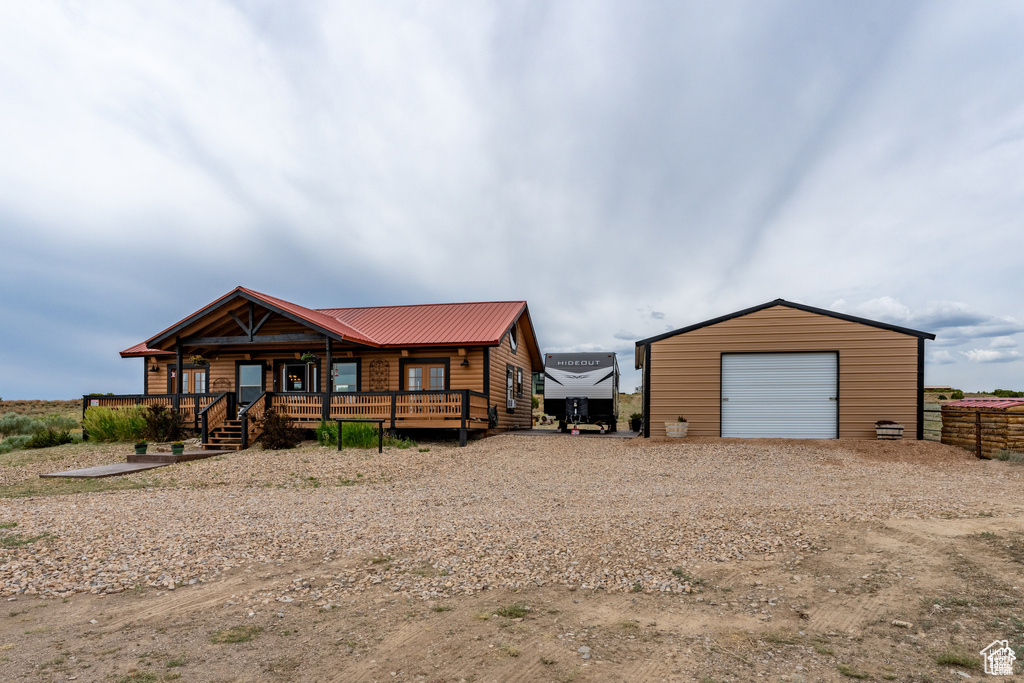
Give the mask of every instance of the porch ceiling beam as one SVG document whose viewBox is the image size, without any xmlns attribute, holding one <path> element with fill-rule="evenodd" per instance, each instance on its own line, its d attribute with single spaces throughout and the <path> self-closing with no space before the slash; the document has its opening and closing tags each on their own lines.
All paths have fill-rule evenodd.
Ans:
<svg viewBox="0 0 1024 683">
<path fill-rule="evenodd" d="M 183 343 L 190 345 L 213 345 L 259 343 L 304 342 L 322 342 L 327 336 L 320 334 L 278 334 L 276 335 L 265 335 L 241 336 L 206 337 L 193 337 L 182 339 Z"/>
</svg>

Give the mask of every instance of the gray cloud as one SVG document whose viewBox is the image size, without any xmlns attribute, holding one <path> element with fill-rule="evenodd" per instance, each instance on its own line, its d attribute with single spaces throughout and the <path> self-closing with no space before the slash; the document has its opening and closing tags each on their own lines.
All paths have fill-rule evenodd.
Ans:
<svg viewBox="0 0 1024 683">
<path fill-rule="evenodd" d="M 0 396 L 67 397 L 93 390 L 138 391 L 140 368 L 115 354 L 239 284 L 312 306 L 527 298 L 544 350 L 598 348 L 633 354 L 626 331 L 643 338 L 781 297 L 935 332 L 939 336 L 927 370 L 929 383 L 1024 386 L 1017 364 L 972 363 L 966 351 L 1014 349 L 1024 331 L 1018 289 L 1024 213 L 1024 112 L 1013 87 L 1024 68 L 1024 8 L 1010 1 L 972 5 L 913 3 L 728 3 L 504 2 L 413 7 L 374 3 L 183 2 L 159 5 L 104 1 L 85 4 L 0 4 L 0 227 L 5 256 L 0 275 Z"/>
<path fill-rule="evenodd" d="M 990 349 L 970 349 L 962 352 L 971 362 L 980 363 L 1003 363 L 1016 361 L 1022 358 L 1022 354 L 1016 350 Z"/>
</svg>

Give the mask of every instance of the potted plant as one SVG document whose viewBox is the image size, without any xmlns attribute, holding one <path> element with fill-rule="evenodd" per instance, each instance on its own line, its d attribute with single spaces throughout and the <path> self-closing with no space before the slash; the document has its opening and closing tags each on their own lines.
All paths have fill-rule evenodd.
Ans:
<svg viewBox="0 0 1024 683">
<path fill-rule="evenodd" d="M 684 416 L 679 416 L 676 422 L 665 422 L 666 435 L 670 437 L 684 437 L 687 435 L 688 423 Z"/>
<path fill-rule="evenodd" d="M 301 362 L 309 364 L 315 364 L 319 361 L 319 357 L 312 353 L 308 352 L 303 354 L 300 358 Z"/>
<path fill-rule="evenodd" d="M 176 441 L 171 444 L 172 455 L 179 455 L 183 454 L 185 444 L 181 441 Z"/>
<path fill-rule="evenodd" d="M 135 454 L 140 455 L 144 455 L 147 451 L 148 443 L 144 440 L 138 442 L 134 444 Z"/>
<path fill-rule="evenodd" d="M 189 358 L 189 362 L 193 365 L 197 367 L 205 367 L 207 364 L 207 360 L 200 355 L 194 355 Z"/>
<path fill-rule="evenodd" d="M 904 425 L 891 420 L 877 420 L 875 426 L 877 439 L 886 440 L 897 440 L 902 439 L 904 429 Z"/>
<path fill-rule="evenodd" d="M 629 421 L 630 430 L 632 431 L 639 432 L 641 428 L 642 424 L 642 413 L 631 413 Z"/>
</svg>

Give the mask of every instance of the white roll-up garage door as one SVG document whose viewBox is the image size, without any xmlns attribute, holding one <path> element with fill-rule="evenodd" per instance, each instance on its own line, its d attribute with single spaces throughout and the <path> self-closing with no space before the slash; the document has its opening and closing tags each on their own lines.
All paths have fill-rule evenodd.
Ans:
<svg viewBox="0 0 1024 683">
<path fill-rule="evenodd" d="M 838 353 L 784 353 L 722 354 L 722 400 L 721 433 L 723 437 L 838 438 L 837 386 L 838 382 Z"/>
</svg>

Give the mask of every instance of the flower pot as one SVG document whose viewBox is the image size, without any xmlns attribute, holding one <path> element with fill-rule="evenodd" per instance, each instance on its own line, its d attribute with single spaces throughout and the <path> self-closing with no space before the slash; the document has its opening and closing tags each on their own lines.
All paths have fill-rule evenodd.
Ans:
<svg viewBox="0 0 1024 683">
<path fill-rule="evenodd" d="M 642 418 L 631 418 L 629 421 L 630 431 L 640 432 L 642 425 Z"/>
<path fill-rule="evenodd" d="M 137 445 L 133 448 L 135 448 L 135 454 L 140 455 L 146 454 L 148 445 Z"/>
<path fill-rule="evenodd" d="M 666 435 L 670 437 L 685 437 L 687 434 L 688 426 L 688 422 L 680 422 L 676 421 L 674 422 L 665 422 Z"/>
<path fill-rule="evenodd" d="M 184 450 L 184 445 L 179 446 L 171 445 L 171 451 L 173 455 L 179 455 L 183 454 Z"/>
<path fill-rule="evenodd" d="M 893 425 L 876 425 L 876 433 L 877 439 L 884 440 L 897 440 L 902 439 L 905 425 L 895 424 Z"/>
</svg>

